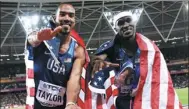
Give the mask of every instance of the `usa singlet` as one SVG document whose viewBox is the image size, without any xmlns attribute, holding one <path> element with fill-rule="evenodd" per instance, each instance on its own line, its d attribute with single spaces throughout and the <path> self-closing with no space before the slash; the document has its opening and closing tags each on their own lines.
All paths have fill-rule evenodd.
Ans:
<svg viewBox="0 0 189 109">
<path fill-rule="evenodd" d="M 65 108 L 66 98 L 66 92 L 67 82 L 69 79 L 74 60 L 74 50 L 77 43 L 74 39 L 71 39 L 68 50 L 63 54 L 61 53 L 57 53 L 57 58 L 60 63 L 58 65 L 52 57 L 50 52 L 48 48 L 46 46 L 44 42 L 43 42 L 39 45 L 36 47 L 32 47 L 28 42 L 27 47 L 27 51 L 29 52 L 28 59 L 33 60 L 34 66 L 34 76 L 35 88 L 35 92 L 34 109 L 46 109 L 50 108 L 57 109 L 63 109 Z M 55 46 L 57 45 L 52 45 L 50 46 L 54 46 L 59 49 L 60 48 Z M 57 40 L 53 39 L 51 39 L 55 41 Z"/>
</svg>

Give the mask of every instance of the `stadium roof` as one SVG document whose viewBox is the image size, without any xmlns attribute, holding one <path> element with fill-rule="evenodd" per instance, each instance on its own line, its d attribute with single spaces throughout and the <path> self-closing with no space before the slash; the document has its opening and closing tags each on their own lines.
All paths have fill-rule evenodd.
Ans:
<svg viewBox="0 0 189 109">
<path fill-rule="evenodd" d="M 76 9 L 76 18 L 77 22 L 75 28 L 83 38 L 88 45 L 87 49 L 92 51 L 88 52 L 91 53 L 105 41 L 110 40 L 114 37 L 114 33 L 104 16 L 102 14 L 103 12 L 112 11 L 122 11 L 126 10 L 142 8 L 144 10 L 138 22 L 137 31 L 145 35 L 156 42 L 158 46 L 163 47 L 170 45 L 182 44 L 186 44 L 188 41 L 188 24 L 189 26 L 188 17 L 188 2 L 182 1 L 130 1 L 91 1 L 69 0 L 63 2 L 71 3 Z M 1 0 L 1 16 L 1 23 L 0 21 L 1 27 L 0 29 L 1 33 L 1 56 L 18 56 L 24 52 L 24 45 L 26 37 L 25 31 L 21 23 L 18 18 L 18 16 L 27 15 L 37 14 L 44 15 L 51 15 L 55 14 L 57 7 L 62 0 Z"/>
</svg>

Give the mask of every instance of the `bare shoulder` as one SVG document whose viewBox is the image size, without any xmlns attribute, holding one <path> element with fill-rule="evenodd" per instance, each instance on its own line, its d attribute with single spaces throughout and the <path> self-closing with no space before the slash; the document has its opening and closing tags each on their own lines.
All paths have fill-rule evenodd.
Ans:
<svg viewBox="0 0 189 109">
<path fill-rule="evenodd" d="M 75 49 L 75 57 L 78 58 L 82 59 L 83 61 L 85 58 L 85 51 L 83 47 L 78 45 Z"/>
</svg>

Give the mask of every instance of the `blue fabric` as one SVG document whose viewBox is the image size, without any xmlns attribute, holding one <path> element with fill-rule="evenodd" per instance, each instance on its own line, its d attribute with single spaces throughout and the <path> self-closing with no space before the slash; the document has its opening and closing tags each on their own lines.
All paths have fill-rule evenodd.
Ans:
<svg viewBox="0 0 189 109">
<path fill-rule="evenodd" d="M 114 42 L 112 41 L 108 41 L 104 43 L 97 49 L 95 54 L 97 55 L 101 54 L 112 47 L 114 44 Z"/>
<path fill-rule="evenodd" d="M 32 46 L 28 44 L 27 47 L 28 52 L 29 50 L 29 57 L 27 58 L 33 58 L 34 64 L 34 70 L 36 89 L 40 80 L 54 84 L 64 87 L 66 87 L 67 82 L 69 78 L 73 64 L 74 58 L 74 51 L 76 42 L 72 39 L 70 43 L 69 48 L 66 53 L 63 54 L 59 53 L 59 47 L 57 43 L 59 41 L 55 38 L 49 41 L 48 42 L 49 45 L 52 46 L 52 50 L 57 57 L 60 63 L 59 65 L 56 64 L 49 51 L 46 46 L 43 42 L 38 46 L 36 47 L 32 47 Z"/>
<path fill-rule="evenodd" d="M 108 68 L 104 68 L 104 69 L 99 71 L 96 73 L 95 74 L 93 78 L 91 80 L 89 85 L 89 89 L 94 92 L 99 93 L 104 93 L 105 95 L 105 88 L 104 84 L 107 79 L 108 79 L 110 75 L 109 76 L 109 72 L 113 70 L 114 72 L 115 70 L 115 69 L 111 67 L 106 67 Z"/>
</svg>

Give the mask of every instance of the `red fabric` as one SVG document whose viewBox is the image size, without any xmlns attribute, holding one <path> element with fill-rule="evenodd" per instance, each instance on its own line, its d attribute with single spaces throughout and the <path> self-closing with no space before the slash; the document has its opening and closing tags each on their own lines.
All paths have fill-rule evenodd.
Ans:
<svg viewBox="0 0 189 109">
<path fill-rule="evenodd" d="M 97 109 L 103 109 L 102 104 L 102 98 L 101 100 L 102 96 L 101 98 L 102 95 L 98 94 L 97 97 L 97 102 L 96 106 L 97 104 Z"/>
<path fill-rule="evenodd" d="M 71 31 L 71 36 L 75 39 L 77 39 L 75 40 L 79 43 L 78 44 L 85 48 L 85 44 L 83 40 L 75 30 L 74 29 Z"/>
<path fill-rule="evenodd" d="M 29 68 L 27 70 L 27 75 L 29 79 L 33 79 L 34 77 L 34 73 L 33 69 Z"/>
<path fill-rule="evenodd" d="M 147 109 L 145 108 L 154 109 L 173 109 L 175 108 L 182 109 L 182 107 L 178 100 L 178 96 L 175 93 L 175 92 L 171 79 L 170 74 L 167 69 L 167 66 L 164 59 L 162 54 L 156 45 L 151 41 L 145 37 L 138 33 L 137 34 L 136 39 L 139 46 L 141 52 L 140 57 L 140 78 L 137 95 L 136 96 L 134 102 L 134 109 Z M 148 91 L 152 92 L 148 94 L 147 91 Z M 153 61 L 152 62 L 152 63 L 149 62 Z M 167 93 L 165 92 L 166 90 L 167 92 Z M 150 98 L 149 100 L 147 99 Z M 154 53 L 154 57 L 153 55 Z M 150 99 L 150 103 L 149 101 Z"/>
<path fill-rule="evenodd" d="M 34 109 L 34 108 L 33 104 L 32 106 L 26 104 L 25 109 Z"/>
<path fill-rule="evenodd" d="M 29 88 L 30 97 L 34 97 L 35 95 L 35 88 L 33 87 L 31 88 Z"/>
</svg>

